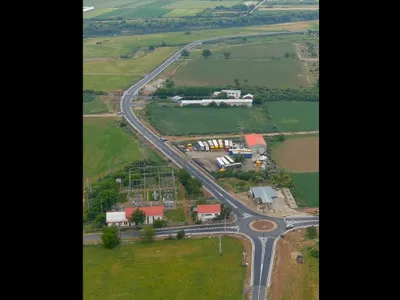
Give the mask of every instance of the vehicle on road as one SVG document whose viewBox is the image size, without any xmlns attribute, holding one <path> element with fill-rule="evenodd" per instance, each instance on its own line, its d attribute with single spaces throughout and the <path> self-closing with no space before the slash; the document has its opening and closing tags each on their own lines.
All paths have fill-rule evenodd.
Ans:
<svg viewBox="0 0 400 300">
<path fill-rule="evenodd" d="M 294 227 L 294 225 L 292 224 L 288 224 L 286 227 L 286 229 L 290 229 Z"/>
</svg>

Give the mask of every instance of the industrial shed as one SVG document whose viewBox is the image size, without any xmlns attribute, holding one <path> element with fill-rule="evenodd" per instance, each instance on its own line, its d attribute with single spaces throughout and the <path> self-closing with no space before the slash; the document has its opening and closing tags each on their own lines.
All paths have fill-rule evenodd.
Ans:
<svg viewBox="0 0 400 300">
<path fill-rule="evenodd" d="M 248 148 L 251 149 L 252 152 L 254 156 L 258 154 L 264 154 L 267 150 L 267 145 L 262 135 L 260 134 L 247 134 L 249 135 L 245 135 L 245 143 Z"/>
<path fill-rule="evenodd" d="M 259 203 L 260 202 L 263 204 L 268 205 L 266 206 L 270 209 L 272 204 L 277 197 L 277 195 L 274 189 L 268 186 L 258 186 L 256 187 L 251 187 L 249 192 L 252 197 Z"/>
<path fill-rule="evenodd" d="M 237 106 L 244 105 L 250 107 L 252 106 L 253 100 L 251 99 L 203 99 L 201 100 L 182 100 L 178 101 L 181 107 L 182 106 L 191 105 L 195 104 L 199 104 L 205 106 L 209 105 L 210 103 L 214 102 L 218 105 L 223 102 L 231 106 Z"/>
</svg>

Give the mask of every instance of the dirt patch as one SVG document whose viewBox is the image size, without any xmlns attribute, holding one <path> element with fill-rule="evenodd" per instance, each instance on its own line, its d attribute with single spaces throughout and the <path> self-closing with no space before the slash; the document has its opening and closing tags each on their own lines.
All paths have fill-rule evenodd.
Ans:
<svg viewBox="0 0 400 300">
<path fill-rule="evenodd" d="M 318 278 L 313 277 L 310 271 L 310 264 L 306 256 L 304 263 L 300 264 L 296 262 L 297 255 L 301 254 L 304 255 L 304 248 L 315 245 L 314 241 L 305 240 L 304 238 L 305 228 L 287 233 L 284 238 L 281 238 L 277 243 L 276 251 L 271 279 L 271 284 L 268 296 L 268 300 L 278 300 L 282 299 L 301 300 L 305 299 L 314 300 L 319 299 L 318 295 L 319 289 L 318 287 L 319 283 Z M 307 294 L 307 298 L 305 298 L 305 289 Z M 317 226 L 317 230 L 319 233 L 319 229 Z"/>
<path fill-rule="evenodd" d="M 256 221 L 253 221 L 253 222 L 249 224 L 250 229 L 251 229 L 258 232 L 267 232 L 274 231 L 278 226 L 276 223 L 268 220 L 260 220 Z"/>
<path fill-rule="evenodd" d="M 319 172 L 319 137 L 308 137 L 304 138 L 288 139 L 279 146 L 273 150 L 273 155 L 276 162 L 281 168 L 291 172 L 303 173 L 310 172 Z"/>
</svg>

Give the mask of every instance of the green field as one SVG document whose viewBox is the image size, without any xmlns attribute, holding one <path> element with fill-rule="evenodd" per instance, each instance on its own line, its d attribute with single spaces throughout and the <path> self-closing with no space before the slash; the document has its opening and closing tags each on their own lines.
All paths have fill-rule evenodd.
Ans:
<svg viewBox="0 0 400 300">
<path fill-rule="evenodd" d="M 87 89 L 94 90 L 109 92 L 123 90 L 134 84 L 136 82 L 140 80 L 143 76 L 136 76 L 114 75 L 113 76 L 107 75 L 83 75 L 83 89 Z"/>
<path fill-rule="evenodd" d="M 319 21 L 308 21 L 306 22 L 298 22 L 282 24 L 243 27 L 237 28 L 214 29 L 206 30 L 192 31 L 190 35 L 187 35 L 183 32 L 159 33 L 143 35 L 127 36 L 90 38 L 84 39 L 84 58 L 117 57 L 124 54 L 132 52 L 132 49 L 143 46 L 159 45 L 163 42 L 167 42 L 171 45 L 184 44 L 192 42 L 198 39 L 243 33 L 253 33 L 269 31 L 284 30 L 295 30 L 308 29 L 317 25 Z M 96 44 L 96 42 L 104 42 L 101 44 Z"/>
<path fill-rule="evenodd" d="M 84 19 L 89 19 L 100 16 L 101 15 L 112 11 L 116 9 L 114 8 L 104 8 L 100 9 L 97 9 L 87 12 L 84 13 L 83 16 Z"/>
<path fill-rule="evenodd" d="M 182 207 L 177 209 L 171 210 L 166 210 L 165 213 L 165 217 L 172 222 L 185 222 L 185 215 Z"/>
<path fill-rule="evenodd" d="M 186 300 L 191 299 L 238 300 L 242 299 L 242 293 L 246 269 L 240 266 L 243 249 L 241 242 L 237 239 L 226 237 L 222 237 L 223 255 L 219 255 L 217 238 L 190 239 L 177 241 L 159 241 L 149 244 L 138 242 L 134 244 L 126 244 L 110 250 L 100 246 L 83 246 L 83 300 L 91 300 L 116 299 L 121 300 L 141 299 Z"/>
<path fill-rule="evenodd" d="M 319 102 L 310 102 L 288 101 L 279 101 L 275 102 L 268 102 L 266 106 L 269 112 L 272 121 L 275 126 L 282 132 L 312 131 L 319 129 Z"/>
<path fill-rule="evenodd" d="M 259 109 L 251 108 L 197 108 L 185 107 L 181 108 L 175 107 L 155 107 L 151 108 L 150 121 L 159 132 L 166 135 L 204 134 L 240 132 L 240 127 L 242 127 L 244 132 L 273 132 L 272 124 L 267 119 L 263 111 Z"/>
<path fill-rule="evenodd" d="M 197 9 L 214 8 L 217 6 L 221 6 L 230 7 L 235 5 L 241 2 L 242 1 L 206 1 L 190 0 L 185 0 L 183 1 L 177 1 L 164 7 L 164 8 L 173 9 Z"/>
<path fill-rule="evenodd" d="M 205 48 L 210 48 L 213 54 L 210 58 L 206 59 L 203 58 L 200 51 L 194 51 L 188 62 L 180 68 L 173 78 L 176 85 L 200 86 L 205 85 L 218 85 L 233 84 L 236 77 L 242 82 L 247 79 L 250 84 L 254 84 L 277 88 L 300 87 L 310 87 L 312 82 L 307 80 L 307 74 L 297 56 L 285 58 L 285 53 L 293 53 L 294 56 L 296 51 L 291 42 L 279 42 L 275 41 L 255 44 L 223 46 L 217 45 L 215 47 L 203 46 Z M 226 60 L 222 54 L 227 51 L 231 52 L 231 58 Z"/>
<path fill-rule="evenodd" d="M 107 172 L 110 166 L 111 170 L 117 170 L 130 163 L 137 160 L 141 160 L 141 156 L 138 145 L 135 142 L 136 139 L 125 131 L 115 125 L 116 121 L 120 118 L 91 117 L 83 119 L 83 173 L 84 179 L 88 178 L 92 180 Z M 153 152 L 148 151 L 149 155 L 153 155 Z"/>
<path fill-rule="evenodd" d="M 294 179 L 298 192 L 298 197 L 300 198 L 300 202 L 305 202 L 308 207 L 319 207 L 319 172 L 313 173 L 290 173 Z"/>
<path fill-rule="evenodd" d="M 178 17 L 191 16 L 195 16 L 202 11 L 204 10 L 202 9 L 175 9 L 171 11 L 164 15 L 164 17 Z"/>
<path fill-rule="evenodd" d="M 85 103 L 83 103 L 83 114 L 93 114 L 104 113 L 109 111 L 109 109 L 105 103 L 103 102 L 99 96 L 97 96 L 93 101 Z"/>
</svg>

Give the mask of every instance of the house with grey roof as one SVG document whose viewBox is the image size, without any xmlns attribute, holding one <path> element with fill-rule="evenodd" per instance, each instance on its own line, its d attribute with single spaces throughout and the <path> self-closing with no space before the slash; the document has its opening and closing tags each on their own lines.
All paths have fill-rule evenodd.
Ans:
<svg viewBox="0 0 400 300">
<path fill-rule="evenodd" d="M 250 187 L 249 194 L 254 198 L 257 203 L 266 205 L 269 209 L 271 208 L 272 204 L 277 197 L 276 191 L 272 188 L 269 186 L 258 186 L 254 187 Z"/>
</svg>

